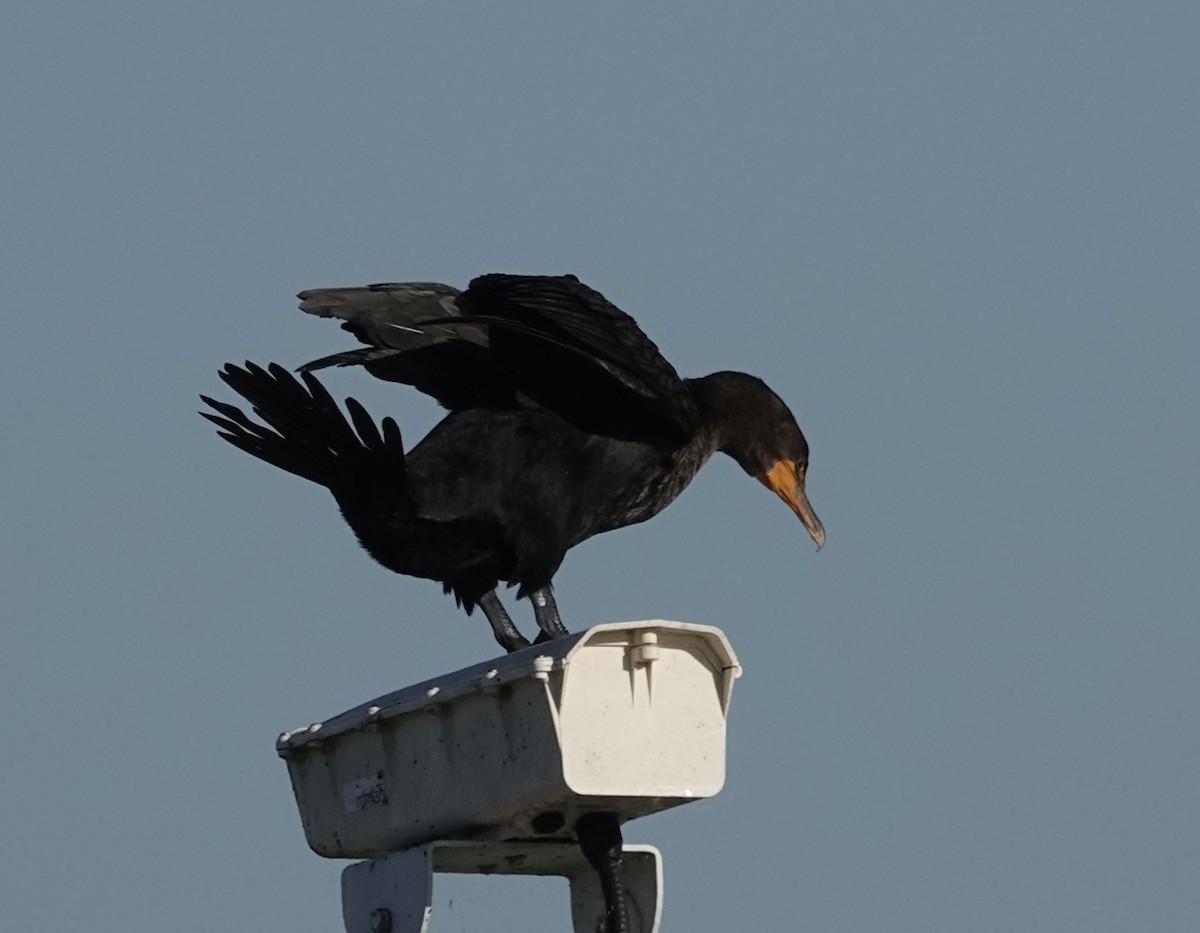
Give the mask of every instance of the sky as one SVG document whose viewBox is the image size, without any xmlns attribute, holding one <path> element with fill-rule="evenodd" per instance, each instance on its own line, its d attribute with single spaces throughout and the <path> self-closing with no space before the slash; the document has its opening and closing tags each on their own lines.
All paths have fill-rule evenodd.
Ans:
<svg viewBox="0 0 1200 933">
<path fill-rule="evenodd" d="M 297 363 L 351 346 L 337 327 L 295 311 L 298 289 L 399 279 L 465 283 L 480 272 L 574 273 L 633 315 L 684 375 L 739 368 L 762 376 L 794 409 L 812 446 L 808 491 L 829 535 L 819 555 L 793 515 L 727 458 L 715 457 L 675 505 L 649 523 L 593 539 L 572 551 L 556 579 L 559 606 L 572 630 L 609 620 L 664 618 L 720 625 L 745 668 L 731 705 L 727 785 L 718 797 L 628 824 L 625 839 L 659 846 L 666 865 L 664 931 L 786 930 L 843 931 L 1192 931 L 1200 927 L 1200 483 L 1200 261 L 1200 9 L 1193 3 L 519 3 L 47 3 L 12 9 L 0 34 L 0 237 L 4 291 L 0 703 L 6 722 L 0 802 L 0 913 L 5 928 L 338 931 L 340 864 L 307 849 L 274 736 L 398 688 L 493 656 L 485 622 L 463 616 L 433 583 L 390 575 L 359 550 L 327 492 L 235 452 L 195 412 L 226 360 Z M 438 878 L 434 931 L 566 929 L 568 910 L 561 881 Z M 432 400 L 346 369 L 329 375 L 330 390 L 397 418 L 411 444 L 440 417 Z"/>
</svg>

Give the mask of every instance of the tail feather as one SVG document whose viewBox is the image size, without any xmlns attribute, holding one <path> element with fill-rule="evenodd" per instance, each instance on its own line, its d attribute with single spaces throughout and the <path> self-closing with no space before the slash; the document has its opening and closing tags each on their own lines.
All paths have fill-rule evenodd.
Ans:
<svg viewBox="0 0 1200 933">
<path fill-rule="evenodd" d="M 312 373 L 303 372 L 299 380 L 277 363 L 264 368 L 248 362 L 243 367 L 227 364 L 219 376 L 250 405 L 260 424 L 235 405 L 200 396 L 210 410 L 199 413 L 218 428 L 219 437 L 256 458 L 328 488 L 361 545 L 377 562 L 396 572 L 442 581 L 463 589 L 464 605 L 472 606 L 479 596 L 493 588 L 502 568 L 498 539 L 478 522 L 428 520 L 419 516 L 408 488 L 403 441 L 398 425 L 390 416 L 377 423 L 358 401 L 347 398 L 344 411 Z"/>
<path fill-rule="evenodd" d="M 302 373 L 303 385 L 283 367 L 273 363 L 266 369 L 247 361 L 244 369 L 229 363 L 218 375 L 252 406 L 252 410 L 267 426 L 256 423 L 236 406 L 201 395 L 201 400 L 218 414 L 199 412 L 219 428 L 219 436 L 250 455 L 337 492 L 370 475 L 402 488 L 404 479 L 404 456 L 401 432 L 392 418 L 385 418 L 382 434 L 369 413 L 355 399 L 346 399 L 353 427 L 324 386 L 311 373 Z"/>
<path fill-rule="evenodd" d="M 367 449 L 383 450 L 383 441 L 374 420 L 358 401 L 349 397 L 345 405 L 351 416 L 354 427 Z"/>
<path fill-rule="evenodd" d="M 207 412 L 199 412 L 202 416 L 225 430 L 235 433 L 245 431 L 253 434 L 261 438 L 270 435 L 269 430 L 255 423 L 242 413 L 236 406 L 215 400 L 205 395 L 200 395 L 201 400 L 225 417 L 220 417 Z"/>
</svg>

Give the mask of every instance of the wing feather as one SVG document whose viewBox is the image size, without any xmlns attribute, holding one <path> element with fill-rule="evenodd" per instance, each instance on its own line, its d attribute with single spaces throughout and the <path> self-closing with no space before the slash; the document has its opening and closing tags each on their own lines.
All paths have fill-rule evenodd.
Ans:
<svg viewBox="0 0 1200 933">
<path fill-rule="evenodd" d="M 693 395 L 675 370 L 633 318 L 573 276 L 520 276 L 496 274 L 477 277 L 455 301 L 464 319 L 489 318 L 493 353 L 521 358 L 523 364 L 535 363 L 537 354 L 545 354 L 546 348 L 528 340 L 502 338 L 508 321 L 511 338 L 539 335 L 546 344 L 563 346 L 590 359 L 625 391 L 620 393 L 622 404 L 640 406 L 642 415 L 670 426 L 683 436 L 692 433 L 700 422 Z M 540 398 L 541 403 L 553 408 L 551 403 Z"/>
<path fill-rule="evenodd" d="M 493 274 L 475 278 L 465 292 L 435 282 L 390 283 L 350 288 L 315 289 L 299 293 L 302 311 L 336 319 L 369 348 L 333 354 L 304 364 L 302 374 L 329 366 L 361 365 L 378 378 L 413 385 L 454 411 L 475 407 L 504 407 L 531 402 L 551 410 L 582 429 L 598 434 L 656 443 L 677 443 L 697 430 L 699 417 L 692 392 L 634 319 L 573 276 L 532 276 Z"/>
</svg>

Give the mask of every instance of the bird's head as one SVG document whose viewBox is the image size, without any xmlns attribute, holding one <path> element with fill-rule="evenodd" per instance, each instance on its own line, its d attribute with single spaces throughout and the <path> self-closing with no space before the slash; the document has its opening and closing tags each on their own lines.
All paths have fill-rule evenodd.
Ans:
<svg viewBox="0 0 1200 933">
<path fill-rule="evenodd" d="M 757 377 L 737 372 L 720 372 L 694 381 L 695 393 L 705 422 L 716 438 L 718 449 L 732 457 L 744 470 L 778 495 L 799 518 L 820 550 L 825 540 L 825 530 L 807 498 L 805 487 L 809 458 L 809 445 L 795 418 L 782 399 Z"/>
</svg>

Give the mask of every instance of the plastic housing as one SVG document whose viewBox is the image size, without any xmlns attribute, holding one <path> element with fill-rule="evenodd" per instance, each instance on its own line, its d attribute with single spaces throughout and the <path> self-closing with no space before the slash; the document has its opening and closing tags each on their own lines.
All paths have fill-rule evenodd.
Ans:
<svg viewBox="0 0 1200 933">
<path fill-rule="evenodd" d="M 570 838 L 575 821 L 585 811 L 612 810 L 624 821 L 718 793 L 725 780 L 726 715 L 739 664 L 724 634 L 714 627 L 658 620 L 604 624 L 418 684 L 368 702 L 325 722 L 280 735 L 276 751 L 286 760 L 308 843 L 320 855 L 338 858 L 367 858 L 436 840 Z"/>
</svg>

